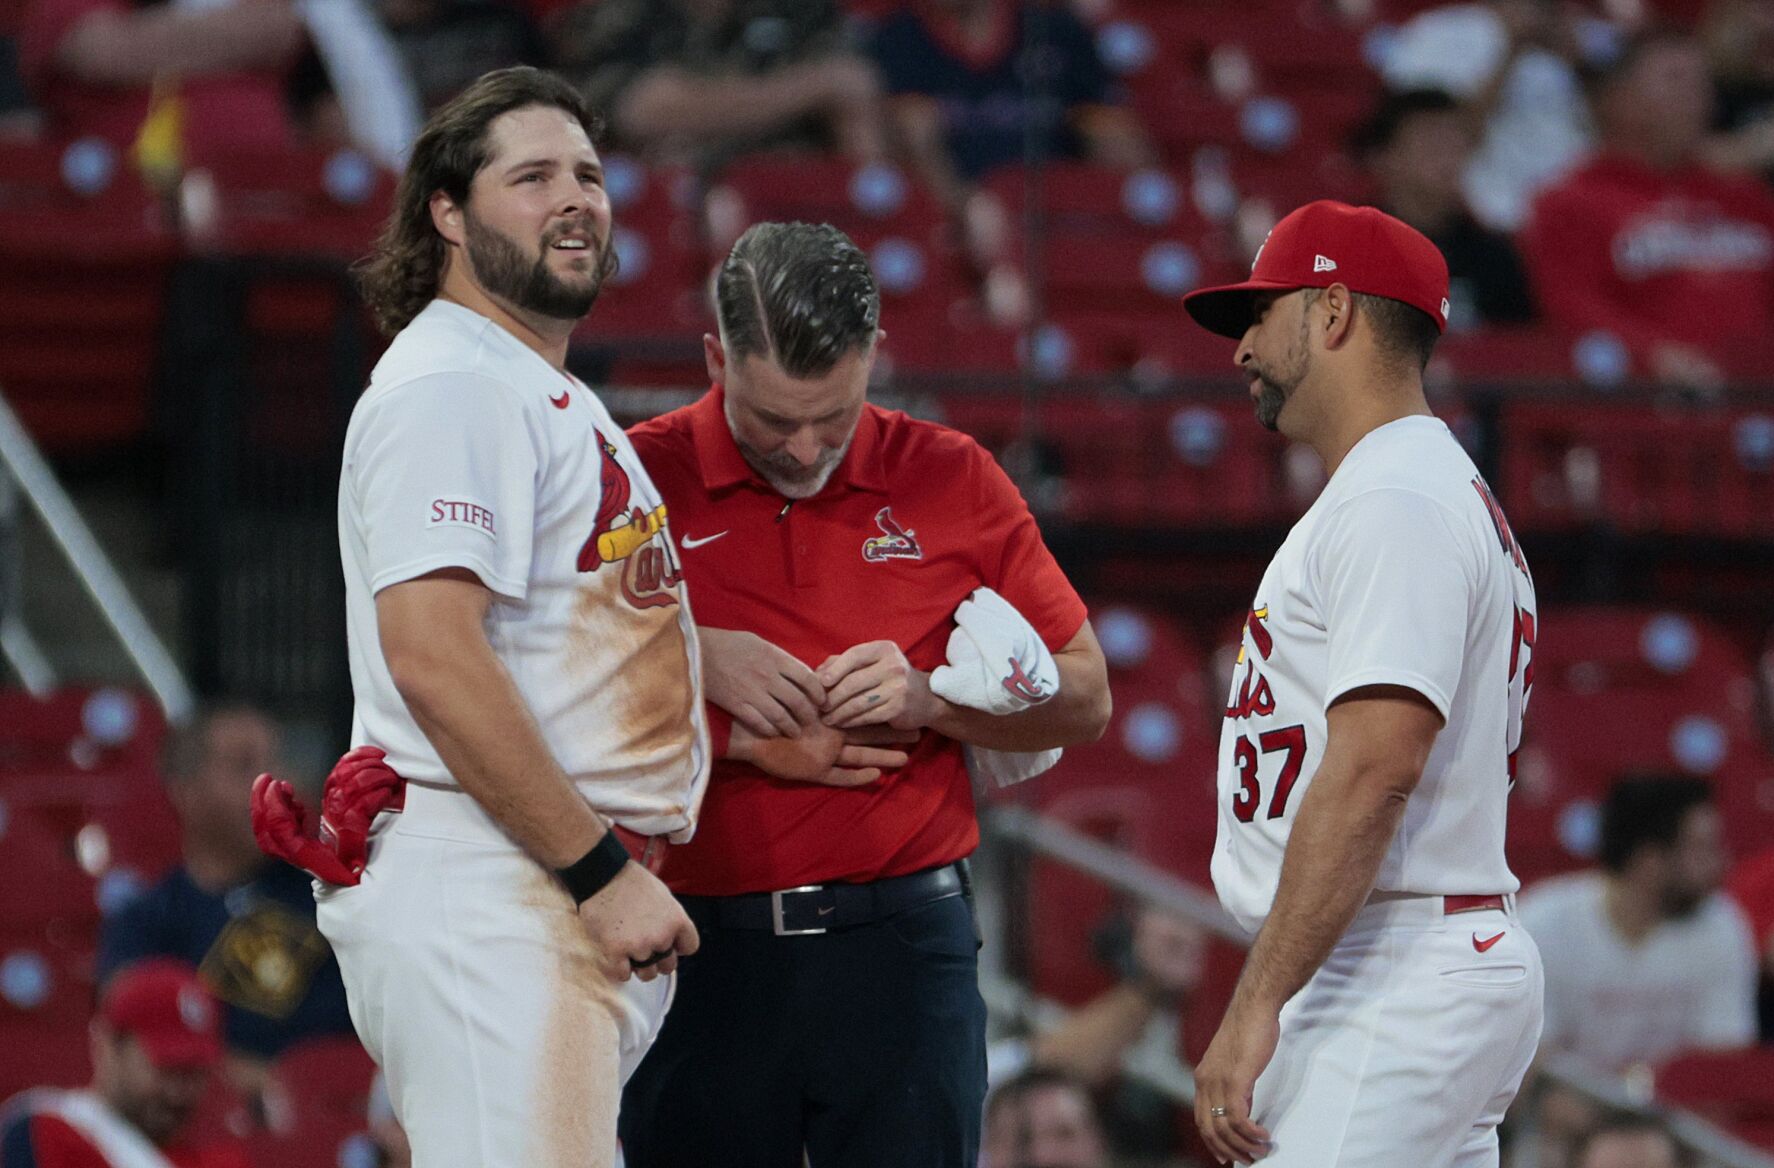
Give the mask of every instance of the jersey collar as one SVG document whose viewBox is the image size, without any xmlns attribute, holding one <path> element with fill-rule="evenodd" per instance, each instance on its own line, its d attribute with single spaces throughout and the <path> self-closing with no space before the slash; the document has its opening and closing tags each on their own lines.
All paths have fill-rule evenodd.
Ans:
<svg viewBox="0 0 1774 1168">
<path fill-rule="evenodd" d="M 745 460 L 733 438 L 725 416 L 723 388 L 716 384 L 691 409 L 691 427 L 699 468 L 705 486 L 712 491 L 749 483 L 767 486 Z M 885 494 L 887 483 L 881 448 L 882 409 L 870 403 L 865 406 L 849 451 L 834 477 L 857 489 Z"/>
</svg>

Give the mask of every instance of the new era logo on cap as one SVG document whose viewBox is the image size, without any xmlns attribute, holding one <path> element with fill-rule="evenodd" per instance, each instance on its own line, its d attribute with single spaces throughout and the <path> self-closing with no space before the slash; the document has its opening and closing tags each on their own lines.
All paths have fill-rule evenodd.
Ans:
<svg viewBox="0 0 1774 1168">
<path fill-rule="evenodd" d="M 1449 313 L 1449 279 L 1445 260 L 1434 244 L 1413 227 L 1377 209 L 1321 200 L 1300 207 L 1278 222 L 1256 257 L 1250 278 L 1242 283 L 1198 290 L 1184 297 L 1185 308 L 1203 328 L 1236 339 L 1242 337 L 1254 320 L 1257 296 L 1342 284 L 1351 291 L 1403 302 L 1431 317 L 1443 329 Z"/>
</svg>

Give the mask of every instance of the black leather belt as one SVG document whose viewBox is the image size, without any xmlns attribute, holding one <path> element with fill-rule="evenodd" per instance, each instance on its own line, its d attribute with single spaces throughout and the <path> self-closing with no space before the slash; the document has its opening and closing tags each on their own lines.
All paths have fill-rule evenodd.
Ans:
<svg viewBox="0 0 1774 1168">
<path fill-rule="evenodd" d="M 680 896 L 679 901 L 698 928 L 767 929 L 780 936 L 813 935 L 875 922 L 926 903 L 964 894 L 964 880 L 954 864 L 863 884 L 836 883 L 733 896 Z"/>
</svg>

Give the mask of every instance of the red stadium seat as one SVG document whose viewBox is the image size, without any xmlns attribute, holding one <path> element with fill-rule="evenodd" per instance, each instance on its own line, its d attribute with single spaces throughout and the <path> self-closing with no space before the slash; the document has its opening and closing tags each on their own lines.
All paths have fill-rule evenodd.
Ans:
<svg viewBox="0 0 1774 1168">
<path fill-rule="evenodd" d="M 1694 1111 L 1751 1143 L 1774 1152 L 1774 1048 L 1763 1047 L 1731 1052 L 1697 1052 L 1683 1055 L 1657 1068 L 1654 1088 L 1659 1099 Z"/>
<path fill-rule="evenodd" d="M 90 140 L 76 143 L 0 143 L 0 313 L 0 386 L 37 440 L 55 452 L 100 449 L 139 438 L 147 427 L 149 394 L 157 360 L 160 324 L 176 245 L 157 200 L 114 148 Z"/>
<path fill-rule="evenodd" d="M 250 1141 L 251 1162 L 258 1168 L 308 1168 L 315 1164 L 350 1164 L 347 1148 L 367 1127 L 367 1101 L 376 1066 L 354 1037 L 308 1039 L 287 1050 L 275 1063 L 276 1078 L 287 1091 L 293 1111 L 292 1124 L 287 1131 L 257 1133 Z"/>
<path fill-rule="evenodd" d="M 681 168 L 650 168 L 622 154 L 605 158 L 606 180 L 614 218 L 614 243 L 621 266 L 591 314 L 577 332 L 574 340 L 632 350 L 636 343 L 675 339 L 688 342 L 697 369 L 701 366 L 700 337 L 712 323 L 707 283 L 713 263 L 702 239 L 700 188 L 695 174 Z"/>
<path fill-rule="evenodd" d="M 354 261 L 368 252 L 392 206 L 395 176 L 353 149 L 333 152 L 199 148 L 189 157 L 180 193 L 181 219 L 188 242 L 197 250 L 255 256 L 317 256 Z"/>
<path fill-rule="evenodd" d="M 167 730 L 162 713 L 149 697 L 137 691 L 110 687 L 67 687 L 40 700 L 22 689 L 0 688 L 0 787 L 9 772 L 71 765 L 99 771 L 154 766 Z"/>
</svg>

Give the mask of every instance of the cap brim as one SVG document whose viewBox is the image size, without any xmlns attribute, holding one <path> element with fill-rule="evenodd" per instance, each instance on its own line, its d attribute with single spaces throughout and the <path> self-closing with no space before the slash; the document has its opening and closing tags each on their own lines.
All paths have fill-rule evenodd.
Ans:
<svg viewBox="0 0 1774 1168">
<path fill-rule="evenodd" d="M 1201 289 L 1184 295 L 1182 304 L 1196 322 L 1209 331 L 1236 340 L 1242 338 L 1254 320 L 1254 300 L 1263 293 L 1295 290 L 1299 285 L 1263 280 L 1251 280 L 1237 284 Z"/>
</svg>

